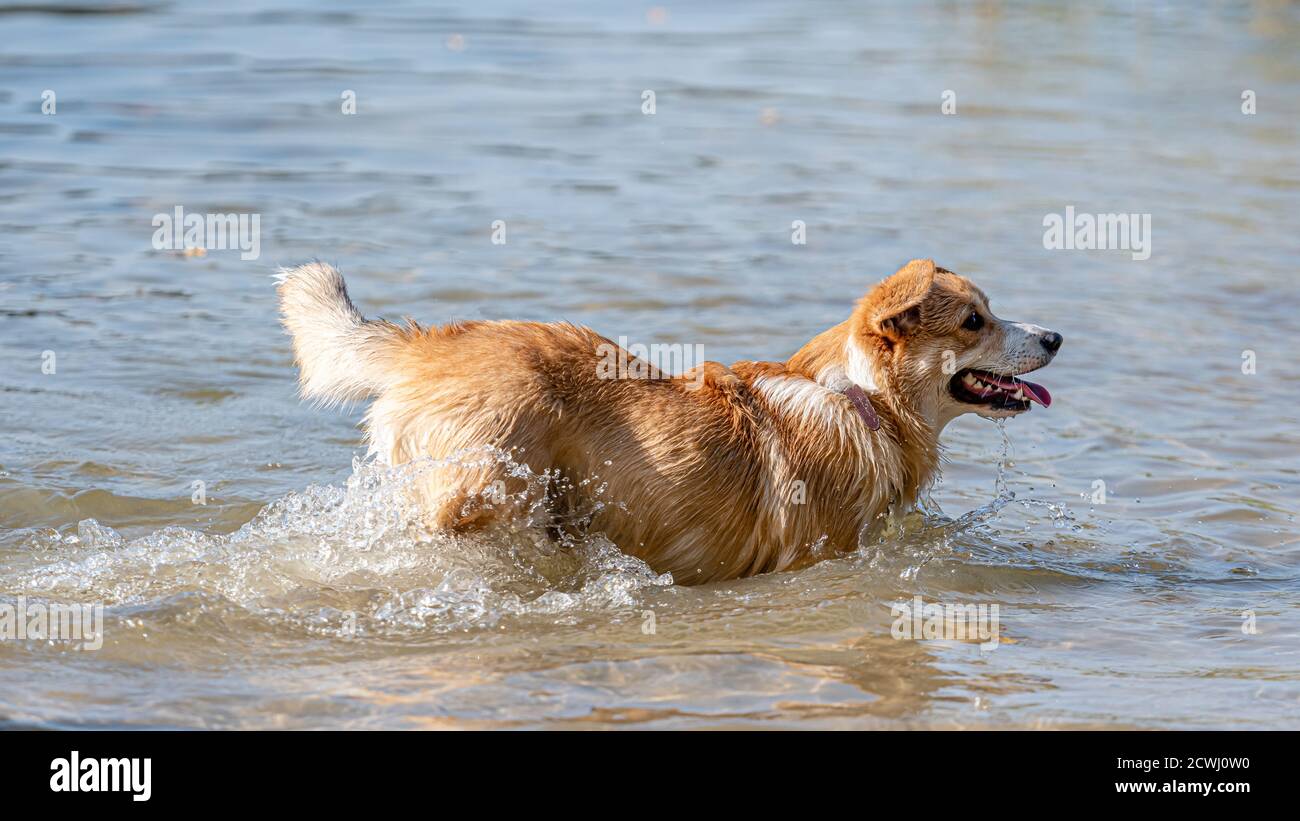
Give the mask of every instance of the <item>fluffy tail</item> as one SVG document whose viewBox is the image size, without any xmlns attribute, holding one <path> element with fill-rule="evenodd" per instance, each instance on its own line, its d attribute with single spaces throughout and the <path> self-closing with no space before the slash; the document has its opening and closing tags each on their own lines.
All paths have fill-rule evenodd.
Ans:
<svg viewBox="0 0 1300 821">
<path fill-rule="evenodd" d="M 327 406 L 363 400 L 383 390 L 391 373 L 391 352 L 401 333 L 398 327 L 384 321 L 366 320 L 351 302 L 342 275 L 331 266 L 318 261 L 288 269 L 282 268 L 276 277 L 283 325 L 291 337 L 296 362 L 300 370 L 300 394 Z"/>
</svg>

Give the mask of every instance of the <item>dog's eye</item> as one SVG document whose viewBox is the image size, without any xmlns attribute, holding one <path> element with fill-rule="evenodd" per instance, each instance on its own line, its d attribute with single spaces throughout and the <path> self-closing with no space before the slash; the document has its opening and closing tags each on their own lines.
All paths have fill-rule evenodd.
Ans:
<svg viewBox="0 0 1300 821">
<path fill-rule="evenodd" d="M 967 317 L 962 326 L 965 330 L 978 331 L 983 327 L 984 321 L 983 317 L 976 311 L 972 311 L 970 315 Z"/>
</svg>

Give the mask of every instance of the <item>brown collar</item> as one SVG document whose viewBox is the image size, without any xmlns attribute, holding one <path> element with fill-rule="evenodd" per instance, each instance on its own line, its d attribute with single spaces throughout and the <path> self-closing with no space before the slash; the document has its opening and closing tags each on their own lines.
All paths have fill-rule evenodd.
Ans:
<svg viewBox="0 0 1300 821">
<path fill-rule="evenodd" d="M 855 383 L 843 392 L 850 400 L 866 425 L 873 431 L 879 430 L 881 424 L 879 418 L 864 389 Z"/>
</svg>

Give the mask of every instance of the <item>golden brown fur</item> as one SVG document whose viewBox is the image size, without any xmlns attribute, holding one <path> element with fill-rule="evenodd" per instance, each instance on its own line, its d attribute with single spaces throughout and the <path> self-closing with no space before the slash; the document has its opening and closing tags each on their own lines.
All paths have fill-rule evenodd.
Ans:
<svg viewBox="0 0 1300 821">
<path fill-rule="evenodd" d="M 304 395 L 330 403 L 376 396 L 364 423 L 373 450 L 393 465 L 425 457 L 448 461 L 423 479 L 424 500 L 439 527 L 458 529 L 482 527 L 503 510 L 489 501 L 489 488 L 523 491 L 524 479 L 510 475 L 499 460 L 472 456 L 486 446 L 508 451 L 518 463 L 571 480 L 550 502 L 557 514 L 589 504 L 599 483 L 605 503 L 587 526 L 681 583 L 695 583 L 800 567 L 823 556 L 856 549 L 862 536 L 893 504 L 909 505 L 936 474 L 939 431 L 960 412 L 1009 415 L 966 406 L 948 393 L 944 351 L 961 366 L 1018 373 L 1049 362 L 1033 349 L 1030 328 L 994 320 L 981 335 L 959 327 L 971 307 L 987 313 L 987 299 L 974 285 L 926 260 L 913 260 L 861 299 L 848 319 L 813 339 L 786 362 L 705 363 L 691 372 L 672 378 L 609 378 L 599 367 L 612 342 L 588 329 L 566 324 L 501 321 L 464 322 L 428 329 L 363 319 L 348 299 L 342 277 L 319 262 L 284 272 L 279 287 L 286 326 L 293 338 Z M 881 424 L 871 431 L 843 391 L 854 384 L 865 388 Z"/>
</svg>

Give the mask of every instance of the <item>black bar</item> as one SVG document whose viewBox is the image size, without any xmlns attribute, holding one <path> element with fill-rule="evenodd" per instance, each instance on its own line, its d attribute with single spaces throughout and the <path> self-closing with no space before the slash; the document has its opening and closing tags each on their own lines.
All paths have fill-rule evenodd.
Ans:
<svg viewBox="0 0 1300 821">
<path fill-rule="evenodd" d="M 336 808 L 340 800 L 428 800 L 436 792 L 438 812 L 450 811 L 446 798 L 479 796 L 493 806 L 502 798 L 533 799 L 541 812 L 557 793 L 590 802 L 603 794 L 620 805 L 672 800 L 681 789 L 703 789 L 717 800 L 761 806 L 770 790 L 799 792 L 816 804 L 850 790 L 864 813 L 891 797 L 931 807 L 936 801 L 985 812 L 993 805 L 1073 807 L 1104 803 L 1122 807 L 1157 807 L 1190 799 L 1215 810 L 1238 809 L 1247 800 L 1285 801 L 1295 777 L 1283 774 L 1297 739 L 1295 733 L 928 732 L 840 733 L 404 733 L 393 732 L 255 733 L 42 731 L 0 734 L 0 782 L 37 809 L 148 809 L 160 807 L 247 808 L 265 802 Z M 52 791 L 51 780 L 75 750 L 82 769 L 103 773 L 102 759 L 136 758 L 149 760 L 149 800 L 137 802 L 129 788 L 118 792 Z M 1209 795 L 1185 784 L 1211 784 Z"/>
</svg>

